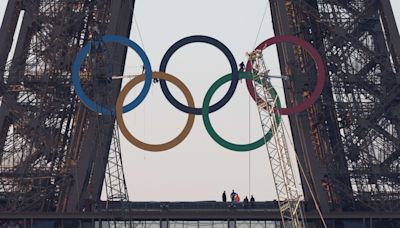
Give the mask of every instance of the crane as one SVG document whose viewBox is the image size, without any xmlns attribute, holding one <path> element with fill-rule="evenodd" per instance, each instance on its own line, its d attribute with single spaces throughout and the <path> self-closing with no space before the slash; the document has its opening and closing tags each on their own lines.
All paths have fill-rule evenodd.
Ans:
<svg viewBox="0 0 400 228">
<path fill-rule="evenodd" d="M 271 167 L 276 191 L 278 200 L 278 204 L 282 221 L 283 228 L 301 228 L 305 227 L 304 220 L 304 214 L 301 202 L 301 197 L 299 188 L 296 182 L 288 148 L 281 116 L 277 110 L 281 105 L 275 90 L 272 86 L 270 81 L 269 72 L 264 61 L 262 51 L 256 50 L 249 54 L 249 60 L 252 64 L 252 70 L 257 106 L 262 128 L 264 135 L 272 129 L 273 139 L 269 141 L 264 137 Z"/>
</svg>

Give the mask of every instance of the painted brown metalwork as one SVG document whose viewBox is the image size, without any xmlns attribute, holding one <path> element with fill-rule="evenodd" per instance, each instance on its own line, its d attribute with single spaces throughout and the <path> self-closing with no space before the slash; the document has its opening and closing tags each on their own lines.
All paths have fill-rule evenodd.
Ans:
<svg viewBox="0 0 400 228">
<path fill-rule="evenodd" d="M 29 211 L 44 212 L 89 211 L 95 208 L 96 204 L 100 199 L 114 126 L 114 118 L 101 116 L 88 112 L 75 96 L 70 81 L 70 75 L 72 62 L 79 49 L 89 40 L 105 34 L 117 34 L 128 36 L 130 31 L 133 9 L 133 1 L 117 0 L 57 0 L 53 1 L 43 0 L 15 0 L 9 1 L 1 29 L 0 40 L 2 51 L 0 55 L 1 100 L 0 117 L 0 211 Z M 99 79 L 109 72 L 116 75 L 123 74 L 126 48 L 121 46 L 101 46 L 91 52 L 81 70 L 86 75 L 85 90 L 100 103 L 110 103 L 116 100 L 120 87 L 120 82 L 106 83 Z M 102 67 L 109 57 L 114 60 L 110 69 Z M 12 52 L 13 37 L 18 33 L 15 48 Z M 107 99 L 102 91 L 107 91 Z M 20 17 L 21 27 L 17 26 Z"/>
<path fill-rule="evenodd" d="M 270 0 L 275 32 L 277 35 L 292 34 L 308 41 L 318 48 L 326 63 L 329 80 L 319 101 L 302 114 L 290 117 L 291 126 L 296 150 L 303 166 L 307 168 L 307 177 L 312 183 L 312 190 L 316 193 L 319 203 L 325 212 L 345 210 L 396 211 L 400 210 L 400 158 L 400 110 L 399 51 L 400 39 L 389 0 L 288 0 L 282 1 Z M 291 76 L 291 81 L 284 82 L 287 102 L 291 106 L 301 102 L 308 97 L 315 83 L 315 68 L 311 59 L 301 47 L 290 45 L 278 45 L 278 49 L 282 74 Z M 306 200 L 311 200 L 310 191 L 304 188 Z M 307 205 L 310 210 L 313 205 Z"/>
</svg>

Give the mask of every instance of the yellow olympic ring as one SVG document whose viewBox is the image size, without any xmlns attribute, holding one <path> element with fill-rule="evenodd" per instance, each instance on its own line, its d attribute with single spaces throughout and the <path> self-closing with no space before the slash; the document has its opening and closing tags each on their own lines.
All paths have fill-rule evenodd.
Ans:
<svg viewBox="0 0 400 228">
<path fill-rule="evenodd" d="M 154 152 L 160 152 L 165 151 L 174 147 L 182 142 L 186 138 L 194 124 L 195 114 L 189 114 L 187 122 L 184 128 L 180 134 L 175 138 L 167 143 L 159 144 L 148 144 L 140 141 L 133 136 L 127 128 L 123 119 L 123 104 L 126 97 L 130 90 L 132 90 L 136 85 L 145 80 L 145 75 L 143 74 L 130 81 L 123 89 L 118 97 L 116 104 L 116 116 L 117 122 L 120 128 L 121 132 L 129 142 L 138 147 L 144 150 Z M 194 100 L 188 88 L 177 78 L 169 74 L 162 72 L 152 72 L 152 79 L 159 79 L 166 80 L 172 83 L 178 87 L 183 93 L 187 101 L 189 107 L 195 108 Z"/>
</svg>

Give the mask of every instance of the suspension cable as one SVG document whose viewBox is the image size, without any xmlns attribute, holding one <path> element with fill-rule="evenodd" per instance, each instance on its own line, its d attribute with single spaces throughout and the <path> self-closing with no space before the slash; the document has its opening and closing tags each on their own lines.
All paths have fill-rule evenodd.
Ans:
<svg viewBox="0 0 400 228">
<path fill-rule="evenodd" d="M 263 24 L 265 19 L 266 13 L 267 15 L 268 4 L 267 4 L 264 10 L 264 12 L 260 23 L 256 37 L 256 38 L 253 45 L 253 50 L 256 47 L 257 43 L 262 27 Z"/>
<path fill-rule="evenodd" d="M 134 13 L 134 0 L 129 0 L 128 3 L 133 15 L 133 20 L 137 29 L 139 37 L 140 42 L 142 46 L 143 50 L 145 50 L 145 48 L 143 40 L 142 35 L 138 21 Z"/>
<path fill-rule="evenodd" d="M 249 144 L 251 141 L 251 98 L 249 95 L 248 110 L 248 136 Z M 249 198 L 252 194 L 251 189 L 251 153 L 248 153 L 248 158 L 249 174 L 248 172 L 249 177 L 248 181 L 249 187 L 248 185 L 249 191 L 248 196 Z"/>
</svg>

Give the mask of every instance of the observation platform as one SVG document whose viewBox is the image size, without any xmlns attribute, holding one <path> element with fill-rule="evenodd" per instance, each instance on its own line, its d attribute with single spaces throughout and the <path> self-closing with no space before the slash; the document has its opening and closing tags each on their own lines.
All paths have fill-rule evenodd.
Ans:
<svg viewBox="0 0 400 228">
<path fill-rule="evenodd" d="M 18 224 L 20 228 L 25 227 L 34 228 L 39 227 L 43 228 L 64 227 L 87 227 L 96 228 L 125 227 L 124 224 L 130 224 L 134 227 L 139 228 L 198 228 L 202 227 L 207 228 L 277 228 L 282 227 L 280 224 L 280 217 L 277 202 L 233 203 L 227 202 L 203 201 L 201 202 L 129 202 L 125 203 L 117 202 L 109 203 L 105 202 L 101 202 L 95 206 L 95 210 L 91 212 L 73 213 L 37 213 L 33 212 L 21 213 L 0 213 L 0 227 L 5 224 Z M 323 215 L 329 228 L 370 228 L 393 227 L 400 227 L 400 213 L 374 212 L 367 212 L 360 211 L 356 212 L 343 212 L 327 213 Z M 313 212 L 308 212 L 305 214 L 307 227 L 317 228 L 323 227 L 317 213 Z M 120 224 L 116 226 L 110 225 L 111 223 Z"/>
</svg>

